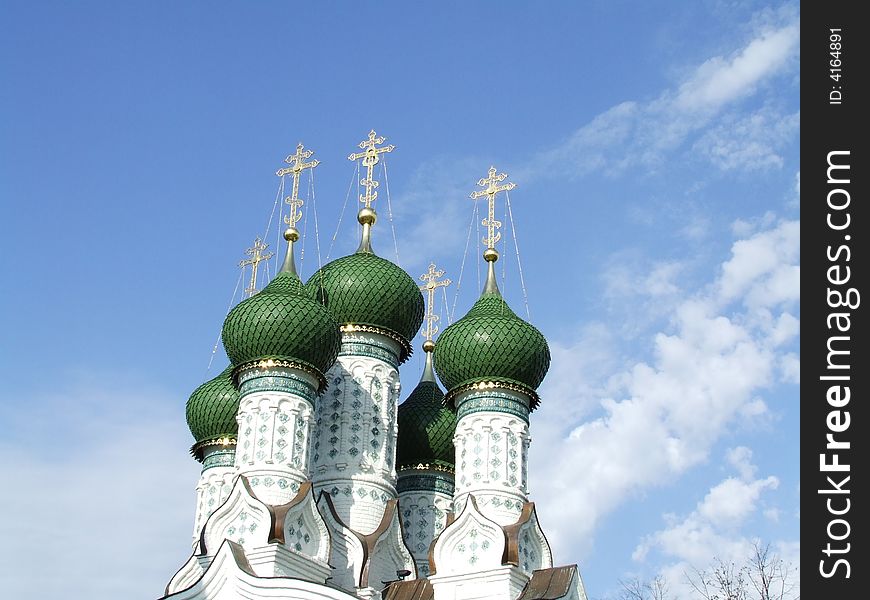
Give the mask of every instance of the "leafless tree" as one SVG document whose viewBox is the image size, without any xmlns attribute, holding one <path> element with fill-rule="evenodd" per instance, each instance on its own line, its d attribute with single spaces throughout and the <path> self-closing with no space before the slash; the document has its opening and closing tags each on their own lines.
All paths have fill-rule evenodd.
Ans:
<svg viewBox="0 0 870 600">
<path fill-rule="evenodd" d="M 748 570 L 747 566 L 737 567 L 734 562 L 726 562 L 716 558 L 714 566 L 710 569 L 701 570 L 695 569 L 694 574 L 687 574 L 688 582 L 696 594 L 704 600 L 749 600 L 747 584 Z"/>
<path fill-rule="evenodd" d="M 703 600 L 800 600 L 792 566 L 784 562 L 781 557 L 771 550 L 770 545 L 756 542 L 753 548 L 753 553 L 746 564 L 738 567 L 734 562 L 726 562 L 717 558 L 712 568 L 701 570 L 695 569 L 693 573 L 687 573 L 686 577 L 695 594 Z"/>
<path fill-rule="evenodd" d="M 726 561 L 716 558 L 712 566 L 705 569 L 697 569 L 685 574 L 692 591 L 691 597 L 703 600 L 800 600 L 799 589 L 794 567 L 782 559 L 771 547 L 769 543 L 756 542 L 751 557 L 741 566 L 732 561 Z M 636 577 L 619 581 L 621 589 L 613 595 L 608 595 L 607 600 L 676 600 L 668 589 L 667 580 L 660 575 L 651 580 Z"/>
<path fill-rule="evenodd" d="M 771 550 L 769 543 L 763 544 L 757 542 L 754 546 L 753 553 L 748 562 L 750 582 L 757 593 L 759 600 L 797 600 L 800 596 L 795 592 L 796 584 L 793 577 L 794 566 L 784 562 L 780 556 Z"/>
<path fill-rule="evenodd" d="M 627 580 L 619 580 L 621 590 L 615 600 L 670 600 L 667 583 L 663 576 L 660 575 L 651 580 L 645 580 L 637 577 Z"/>
</svg>

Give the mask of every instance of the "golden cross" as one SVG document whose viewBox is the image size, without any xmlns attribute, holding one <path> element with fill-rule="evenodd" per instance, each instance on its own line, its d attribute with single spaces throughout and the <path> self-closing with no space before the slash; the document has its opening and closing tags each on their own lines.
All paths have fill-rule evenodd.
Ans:
<svg viewBox="0 0 870 600">
<path fill-rule="evenodd" d="M 438 328 L 435 324 L 439 319 L 438 315 L 434 315 L 434 296 L 435 292 L 438 287 L 445 287 L 451 283 L 451 279 L 446 279 L 439 281 L 436 280 L 445 274 L 445 271 L 437 269 L 435 263 L 430 263 L 427 272 L 419 277 L 427 284 L 419 287 L 421 291 L 426 291 L 428 298 L 426 313 L 424 319 L 426 322 L 426 326 L 422 333 L 427 341 L 432 339 L 436 332 L 437 334 Z"/>
<path fill-rule="evenodd" d="M 285 158 L 284 162 L 291 166 L 280 169 L 275 174 L 282 177 L 288 174 L 292 174 L 293 180 L 291 195 L 285 198 L 285 202 L 290 205 L 290 214 L 284 217 L 284 223 L 293 228 L 300 219 L 302 215 L 300 209 L 304 202 L 298 198 L 299 176 L 303 170 L 316 167 L 321 162 L 316 159 L 309 162 L 304 162 L 315 153 L 311 150 L 304 150 L 304 145 L 300 142 L 297 146 L 296 153 Z"/>
<path fill-rule="evenodd" d="M 377 148 L 376 146 L 384 143 L 386 137 L 378 136 L 373 128 L 369 133 L 367 140 L 360 142 L 358 146 L 365 151 L 348 155 L 349 160 L 355 161 L 361 158 L 363 166 L 367 167 L 367 174 L 365 179 L 360 180 L 360 184 L 366 188 L 365 194 L 360 194 L 360 202 L 364 203 L 366 208 L 370 208 L 372 203 L 377 197 L 377 192 L 373 190 L 379 186 L 378 181 L 373 180 L 373 168 L 380 160 L 379 155 L 383 153 L 387 153 L 391 152 L 395 149 L 395 145 L 390 145 Z"/>
<path fill-rule="evenodd" d="M 488 197 L 488 217 L 482 221 L 482 225 L 486 226 L 488 230 L 487 237 L 482 240 L 485 245 L 490 249 L 494 249 L 501 236 L 500 232 L 495 231 L 503 225 L 495 219 L 495 197 L 498 192 L 511 190 L 515 188 L 516 184 L 512 182 L 501 185 L 497 185 L 509 176 L 505 173 L 497 174 L 496 168 L 492 165 L 488 172 L 488 177 L 482 178 L 478 181 L 478 185 L 486 188 L 471 193 L 470 197 L 475 200 L 484 196 Z"/>
<path fill-rule="evenodd" d="M 259 263 L 272 257 L 274 254 L 270 252 L 263 255 L 263 251 L 267 249 L 268 245 L 263 243 L 259 235 L 255 240 L 252 247 L 245 250 L 245 254 L 252 258 L 240 261 L 239 267 L 243 268 L 250 265 L 252 267 L 250 285 L 244 290 L 248 298 L 257 293 L 256 280 Z"/>
</svg>

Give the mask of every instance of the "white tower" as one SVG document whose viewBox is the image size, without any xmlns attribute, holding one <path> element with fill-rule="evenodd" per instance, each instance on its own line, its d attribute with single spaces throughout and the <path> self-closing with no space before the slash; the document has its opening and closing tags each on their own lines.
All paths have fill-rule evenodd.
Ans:
<svg viewBox="0 0 870 600">
<path fill-rule="evenodd" d="M 427 272 L 420 277 L 426 283 L 419 288 L 427 293 L 428 298 L 424 334 L 425 364 L 420 382 L 398 409 L 399 435 L 397 449 L 397 457 L 399 504 L 406 543 L 414 557 L 419 577 L 426 577 L 429 573 L 429 550 L 432 542 L 446 526 L 448 514 L 453 510 L 454 478 L 454 455 L 453 438 L 456 422 L 454 412 L 443 405 L 444 394 L 436 381 L 431 357 L 435 346 L 432 338 L 438 330 L 436 323 L 438 318 L 434 311 L 434 297 L 436 289 L 449 285 L 450 279 L 437 280 L 445 274 L 431 263 Z"/>
<path fill-rule="evenodd" d="M 318 402 L 311 454 L 311 477 L 316 489 L 329 493 L 335 512 L 346 527 L 363 535 L 373 532 L 381 522 L 387 502 L 397 498 L 395 463 L 398 400 L 400 391 L 399 366 L 411 353 L 409 340 L 416 335 L 423 318 L 423 299 L 416 285 L 407 273 L 393 263 L 375 255 L 371 245 L 371 231 L 377 216 L 371 205 L 378 195 L 373 170 L 381 155 L 393 151 L 394 145 L 381 146 L 385 140 L 372 130 L 359 147 L 364 151 L 349 155 L 350 160 L 361 160 L 367 171 L 360 183 L 366 190 L 359 196 L 363 205 L 357 217 L 362 227 L 360 246 L 355 253 L 330 262 L 311 277 L 305 287 L 335 316 L 341 327 L 341 349 L 336 362 L 327 374 L 331 389 Z"/>
<path fill-rule="evenodd" d="M 222 373 L 200 386 L 191 394 L 186 407 L 187 423 L 196 441 L 190 451 L 196 459 L 202 463 L 201 475 L 196 487 L 196 504 L 192 544 L 198 543 L 203 523 L 208 517 L 228 496 L 235 474 L 235 455 L 237 426 L 236 419 L 240 396 L 231 379 L 232 367 L 227 367 Z"/>
</svg>

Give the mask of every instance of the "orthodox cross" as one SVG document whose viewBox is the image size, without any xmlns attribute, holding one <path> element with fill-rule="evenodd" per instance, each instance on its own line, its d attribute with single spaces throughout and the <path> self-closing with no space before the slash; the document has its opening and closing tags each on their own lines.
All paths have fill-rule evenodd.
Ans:
<svg viewBox="0 0 870 600">
<path fill-rule="evenodd" d="M 257 293 L 256 280 L 259 263 L 272 257 L 274 254 L 271 252 L 263 254 L 263 251 L 267 249 L 268 245 L 263 243 L 259 235 L 255 240 L 252 247 L 245 250 L 245 254 L 251 257 L 251 258 L 240 261 L 239 266 L 243 268 L 250 265 L 252 269 L 251 274 L 250 285 L 244 290 L 248 298 Z"/>
<path fill-rule="evenodd" d="M 316 159 L 309 162 L 304 162 L 315 153 L 311 150 L 304 150 L 304 145 L 300 142 L 297 146 L 296 153 L 289 156 L 283 161 L 291 166 L 277 170 L 276 175 L 281 176 L 292 174 L 293 180 L 291 195 L 285 198 L 285 202 L 290 205 L 290 214 L 284 217 L 284 222 L 292 228 L 301 218 L 301 208 L 303 201 L 298 198 L 299 177 L 303 170 L 316 167 L 320 161 Z"/>
<path fill-rule="evenodd" d="M 450 278 L 439 281 L 437 279 L 445 274 L 445 270 L 436 269 L 435 263 L 429 263 L 428 272 L 420 276 L 421 281 L 427 282 L 423 286 L 419 286 L 421 291 L 426 291 L 428 298 L 426 313 L 424 318 L 426 325 L 423 333 L 426 339 L 431 341 L 438 329 L 435 324 L 439 319 L 438 315 L 434 315 L 434 295 L 437 288 L 448 286 L 451 282 Z"/>
<path fill-rule="evenodd" d="M 496 243 L 501 239 L 501 233 L 496 231 L 503 224 L 495 219 L 495 197 L 498 192 L 511 190 L 515 188 L 516 184 L 512 182 L 501 185 L 497 185 L 509 176 L 505 173 L 497 174 L 496 168 L 492 165 L 488 172 L 488 177 L 482 178 L 478 181 L 478 185 L 485 188 L 471 193 L 470 197 L 475 200 L 484 196 L 488 198 L 488 217 L 481 222 L 487 229 L 487 237 L 482 240 L 488 249 L 494 249 Z"/>
<path fill-rule="evenodd" d="M 373 180 L 373 168 L 380 161 L 379 154 L 392 152 L 395 148 L 393 144 L 379 148 L 375 146 L 385 143 L 385 137 L 381 136 L 377 136 L 375 130 L 372 129 L 369 133 L 367 139 L 359 143 L 358 147 L 364 150 L 363 152 L 354 153 L 349 155 L 348 159 L 354 161 L 363 158 L 362 163 L 367 169 L 367 174 L 365 179 L 360 180 L 360 184 L 366 188 L 365 194 L 360 194 L 360 202 L 364 203 L 366 208 L 370 208 L 372 203 L 377 197 L 377 192 L 373 190 L 379 186 L 377 181 Z"/>
</svg>

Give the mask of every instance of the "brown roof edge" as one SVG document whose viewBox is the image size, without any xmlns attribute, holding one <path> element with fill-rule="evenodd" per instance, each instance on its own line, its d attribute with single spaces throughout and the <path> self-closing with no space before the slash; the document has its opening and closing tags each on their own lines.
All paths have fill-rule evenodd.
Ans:
<svg viewBox="0 0 870 600">
<path fill-rule="evenodd" d="M 312 489 L 312 482 L 306 481 L 301 484 L 296 496 L 284 504 L 275 506 L 267 504 L 271 520 L 271 532 L 267 542 L 285 543 L 284 532 L 284 523 L 289 510 L 303 502 L 305 498 Z"/>
<path fill-rule="evenodd" d="M 577 564 L 533 571 L 531 578 L 517 600 L 558 600 L 565 597 L 569 592 L 572 581 L 578 574 Z"/>
<path fill-rule="evenodd" d="M 228 544 L 230 550 L 233 558 L 236 564 L 239 568 L 250 576 L 257 577 L 257 576 L 249 562 L 244 551 L 243 547 L 239 544 L 230 540 L 225 540 L 224 543 Z"/>
<path fill-rule="evenodd" d="M 528 523 L 531 518 L 535 513 L 535 506 L 534 502 L 526 502 L 523 506 L 521 513 L 518 519 L 515 523 L 502 527 L 506 537 L 506 544 L 502 559 L 502 564 L 511 564 L 515 566 L 519 566 L 519 546 L 519 530 Z"/>
<path fill-rule="evenodd" d="M 363 543 L 364 553 L 364 558 L 360 578 L 360 587 L 368 587 L 368 578 L 370 563 L 370 559 L 374 551 L 374 547 L 381 535 L 389 529 L 392 520 L 398 509 L 398 499 L 392 499 L 386 502 L 385 510 L 380 523 L 376 529 L 370 534 L 364 535 L 355 532 L 360 538 Z"/>
<path fill-rule="evenodd" d="M 401 581 L 392 582 L 385 588 L 383 596 L 384 600 L 434 600 L 434 589 L 431 583 L 428 579 L 415 579 L 417 580 Z"/>
</svg>

